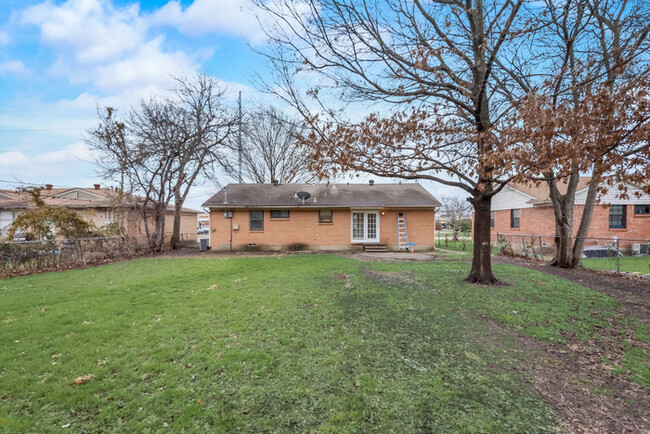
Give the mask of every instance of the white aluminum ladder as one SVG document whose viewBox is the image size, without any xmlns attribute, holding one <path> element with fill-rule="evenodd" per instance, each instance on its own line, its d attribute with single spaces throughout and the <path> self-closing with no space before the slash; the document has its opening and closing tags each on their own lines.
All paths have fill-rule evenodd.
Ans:
<svg viewBox="0 0 650 434">
<path fill-rule="evenodd" d="M 408 241 L 408 237 L 404 213 L 398 213 L 398 252 L 404 249 L 410 252 L 412 247 L 416 244 Z"/>
</svg>

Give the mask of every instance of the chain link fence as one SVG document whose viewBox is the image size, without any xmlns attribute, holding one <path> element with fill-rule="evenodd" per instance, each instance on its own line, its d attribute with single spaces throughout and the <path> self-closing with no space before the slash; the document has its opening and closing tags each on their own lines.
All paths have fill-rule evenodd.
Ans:
<svg viewBox="0 0 650 434">
<path fill-rule="evenodd" d="M 134 237 L 116 236 L 114 237 L 105 237 L 51 240 L 0 242 L 0 278 L 39 271 L 43 271 L 76 268 L 90 264 L 114 261 L 135 256 L 149 252 L 147 237 Z M 196 234 L 181 234 L 182 247 L 198 248 Z"/>
<path fill-rule="evenodd" d="M 435 246 L 439 248 L 447 250 L 461 251 L 473 251 L 473 241 L 471 237 L 463 234 L 465 236 L 459 236 L 458 239 L 454 240 L 453 233 L 446 233 L 438 231 L 435 238 Z"/>
<path fill-rule="evenodd" d="M 650 275 L 650 239 L 621 238 L 613 237 L 608 238 L 588 237 L 585 240 L 585 246 L 581 261 L 585 268 Z M 526 257 L 545 261 L 549 261 L 555 257 L 555 237 L 551 235 L 498 234 L 496 244 L 499 254 Z"/>
</svg>

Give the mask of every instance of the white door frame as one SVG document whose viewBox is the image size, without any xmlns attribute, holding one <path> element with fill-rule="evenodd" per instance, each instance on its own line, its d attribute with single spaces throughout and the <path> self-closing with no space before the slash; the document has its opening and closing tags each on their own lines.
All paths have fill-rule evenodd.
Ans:
<svg viewBox="0 0 650 434">
<path fill-rule="evenodd" d="M 351 243 L 370 243 L 379 242 L 380 238 L 380 212 L 377 210 L 356 210 L 352 209 L 351 212 L 350 229 L 351 227 Z M 363 214 L 363 238 L 354 238 L 354 218 L 355 214 Z M 372 238 L 368 237 L 369 231 L 369 214 L 375 215 L 376 237 Z M 371 223 L 372 226 L 372 220 Z"/>
</svg>

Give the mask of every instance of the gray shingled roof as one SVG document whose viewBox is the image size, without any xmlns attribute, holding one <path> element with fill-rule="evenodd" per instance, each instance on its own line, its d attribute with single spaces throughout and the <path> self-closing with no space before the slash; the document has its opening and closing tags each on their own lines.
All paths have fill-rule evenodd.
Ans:
<svg viewBox="0 0 650 434">
<path fill-rule="evenodd" d="M 216 208 L 348 208 L 352 207 L 369 208 L 400 207 L 414 207 L 427 208 L 440 207 L 441 203 L 419 184 L 411 183 L 402 184 L 298 184 L 230 184 L 206 201 L 202 206 Z M 311 197 L 302 204 L 302 200 L 295 195 L 302 191 L 310 193 Z"/>
<path fill-rule="evenodd" d="M 115 206 L 115 190 L 108 188 L 102 188 L 98 189 L 90 188 L 54 188 L 41 190 L 41 196 L 46 206 L 87 209 L 88 208 L 111 208 Z M 37 208 L 29 193 L 17 192 L 5 189 L 0 189 L 0 210 L 5 209 L 13 209 L 20 210 Z M 77 199 L 63 197 L 66 193 L 77 191 L 81 193 L 86 193 L 84 197 Z M 128 195 L 124 203 L 127 205 L 132 204 L 134 200 L 143 200 L 140 196 L 132 195 Z M 190 213 L 199 213 L 199 211 L 183 207 L 181 212 Z M 168 211 L 173 209 L 173 204 L 170 204 Z"/>
</svg>

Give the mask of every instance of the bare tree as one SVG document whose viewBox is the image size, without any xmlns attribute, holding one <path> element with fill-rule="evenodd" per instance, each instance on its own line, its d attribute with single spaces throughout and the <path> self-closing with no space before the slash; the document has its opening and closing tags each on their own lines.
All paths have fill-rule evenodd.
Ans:
<svg viewBox="0 0 650 434">
<path fill-rule="evenodd" d="M 315 179 L 315 174 L 309 170 L 308 157 L 298 146 L 297 136 L 301 130 L 298 121 L 290 118 L 277 109 L 266 105 L 244 115 L 243 120 L 241 152 L 241 181 L 255 183 L 266 183 L 274 181 L 282 183 L 294 183 L 309 182 Z M 239 144 L 236 136 L 232 136 L 228 141 L 229 153 L 226 158 L 221 160 L 221 168 L 232 179 L 239 180 Z"/>
<path fill-rule="evenodd" d="M 478 0 L 398 0 L 386 1 L 318 0 L 266 2 L 259 0 L 256 4 L 275 19 L 275 26 L 268 29 L 272 47 L 268 55 L 275 71 L 275 87 L 268 86 L 300 111 L 311 130 L 302 143 L 309 148 L 313 168 L 325 176 L 347 171 L 359 171 L 381 176 L 408 179 L 428 179 L 463 189 L 475 210 L 473 260 L 468 282 L 490 284 L 498 282 L 492 272 L 490 253 L 490 214 L 492 198 L 512 176 L 508 162 L 512 158 L 511 145 L 502 141 L 495 126 L 519 98 L 530 90 L 535 57 L 530 42 L 534 34 L 533 18 L 541 12 L 535 3 L 527 10 L 525 0 L 500 0 L 489 2 Z M 318 77 L 307 91 L 308 101 L 300 85 L 305 71 Z M 358 108 L 364 119 L 357 123 L 341 114 L 345 108 Z M 371 107 L 377 108 L 377 113 L 369 113 Z"/>
<path fill-rule="evenodd" d="M 443 196 L 439 199 L 442 205 L 441 212 L 441 216 L 445 216 L 452 227 L 454 231 L 453 234 L 453 240 L 457 241 L 461 227 L 461 222 L 470 218 L 471 218 L 471 204 L 463 198 L 456 196 Z"/>
<path fill-rule="evenodd" d="M 142 100 L 138 106 L 132 108 L 126 119 L 119 119 L 113 107 L 99 113 L 99 127 L 88 132 L 86 139 L 90 146 L 100 152 L 102 156 L 98 161 L 103 176 L 115 179 L 120 183 L 120 191 L 142 195 L 143 199 L 134 203 L 141 214 L 146 234 L 151 248 L 156 251 L 163 250 L 165 239 L 165 218 L 170 202 L 174 201 L 175 214 L 171 242 L 172 248 L 177 248 L 180 240 L 180 219 L 183 205 L 195 180 L 202 174 L 211 176 L 214 163 L 220 160 L 224 142 L 231 132 L 237 117 L 223 104 L 223 92 L 214 78 L 199 75 L 193 79 L 178 78 L 171 97 Z"/>
</svg>

